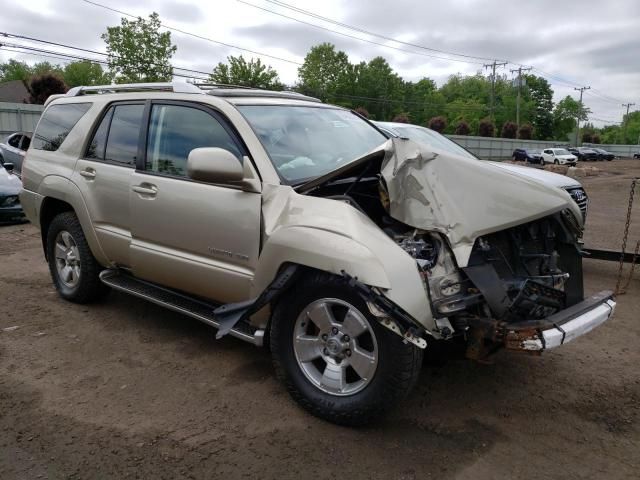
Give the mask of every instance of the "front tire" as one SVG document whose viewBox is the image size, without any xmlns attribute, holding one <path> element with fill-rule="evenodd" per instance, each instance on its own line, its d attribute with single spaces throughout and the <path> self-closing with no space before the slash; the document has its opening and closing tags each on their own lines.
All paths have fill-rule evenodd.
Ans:
<svg viewBox="0 0 640 480">
<path fill-rule="evenodd" d="M 94 258 L 83 232 L 77 216 L 72 212 L 62 212 L 52 219 L 47 232 L 47 240 L 46 244 L 48 264 L 54 285 L 60 296 L 65 299 L 77 303 L 88 303 L 102 297 L 109 289 L 99 280 L 99 274 L 102 268 Z"/>
<path fill-rule="evenodd" d="M 404 344 L 401 337 L 380 325 L 357 292 L 341 278 L 324 273 L 313 273 L 302 279 L 276 306 L 272 318 L 270 345 L 276 374 L 296 402 L 314 415 L 336 424 L 352 426 L 367 424 L 389 410 L 409 393 L 417 381 L 422 361 L 423 351 L 410 344 Z"/>
</svg>

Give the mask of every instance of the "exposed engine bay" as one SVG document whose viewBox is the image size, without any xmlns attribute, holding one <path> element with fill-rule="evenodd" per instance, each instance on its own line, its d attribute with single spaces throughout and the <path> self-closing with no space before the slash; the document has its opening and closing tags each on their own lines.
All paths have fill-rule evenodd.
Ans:
<svg viewBox="0 0 640 480">
<path fill-rule="evenodd" d="M 497 339 L 499 326 L 544 319 L 583 300 L 581 258 L 577 240 L 581 234 L 581 228 L 570 211 L 566 210 L 523 224 L 476 238 L 467 266 L 459 268 L 447 237 L 439 232 L 414 228 L 392 218 L 389 212 L 389 197 L 383 176 L 371 174 L 377 170 L 371 161 L 358 172 L 319 185 L 308 194 L 348 203 L 372 219 L 397 245 L 414 258 L 431 304 L 432 314 L 440 328 L 440 337 L 466 336 L 476 329 L 483 338 Z"/>
</svg>

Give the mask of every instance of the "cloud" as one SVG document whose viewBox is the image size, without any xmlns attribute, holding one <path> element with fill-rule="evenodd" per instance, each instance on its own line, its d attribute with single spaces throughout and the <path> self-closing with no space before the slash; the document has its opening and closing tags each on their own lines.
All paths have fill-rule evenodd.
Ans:
<svg viewBox="0 0 640 480">
<path fill-rule="evenodd" d="M 390 37 L 441 50 L 534 65 L 540 70 L 554 75 L 550 80 L 558 98 L 573 92 L 574 83 L 590 85 L 607 97 L 640 103 L 640 84 L 637 80 L 640 69 L 640 38 L 638 31 L 640 4 L 639 0 L 609 0 L 606 4 L 579 0 L 540 0 L 524 2 L 497 0 L 450 0 L 446 2 L 403 0 L 327 0 L 323 2 L 300 0 L 294 6 L 352 25 Z M 440 83 L 453 73 L 475 74 L 483 65 L 434 59 L 424 56 L 439 53 L 389 42 L 399 48 L 423 53 L 411 54 L 357 40 L 292 21 L 232 0 L 219 0 L 205 3 L 194 0 L 160 1 L 103 0 L 108 6 L 145 17 L 155 9 L 165 23 L 192 33 L 274 56 L 301 61 L 312 45 L 329 41 L 348 54 L 352 62 L 365 61 L 382 54 L 399 74 L 410 81 L 427 75 Z M 102 51 L 105 47 L 100 35 L 110 26 L 119 24 L 120 14 L 80 2 L 72 8 L 63 8 L 54 0 L 32 0 L 27 3 L 5 2 L 0 20 L 0 30 Z M 176 65 L 207 72 L 229 55 L 239 55 L 242 51 L 172 31 L 172 38 L 178 49 L 173 61 Z M 620 102 L 593 94 L 585 94 L 585 102 L 600 118 L 620 118 Z M 359 33 L 287 10 L 261 0 L 246 0 L 254 4 L 352 35 L 387 44 L 384 39 Z M 296 81 L 297 65 L 265 57 L 260 58 L 277 69 L 283 82 L 291 84 Z M 5 60 L 15 55 L 0 51 L 0 59 Z M 24 60 L 35 61 L 38 57 L 22 56 Z"/>
</svg>

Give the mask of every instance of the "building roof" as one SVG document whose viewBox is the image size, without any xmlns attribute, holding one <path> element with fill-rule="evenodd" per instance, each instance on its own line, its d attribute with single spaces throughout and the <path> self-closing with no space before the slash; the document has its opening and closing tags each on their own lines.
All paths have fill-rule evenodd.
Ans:
<svg viewBox="0 0 640 480">
<path fill-rule="evenodd" d="M 26 103 L 29 97 L 29 93 L 27 89 L 21 80 L 16 80 L 7 82 L 0 83 L 0 102 Z"/>
</svg>

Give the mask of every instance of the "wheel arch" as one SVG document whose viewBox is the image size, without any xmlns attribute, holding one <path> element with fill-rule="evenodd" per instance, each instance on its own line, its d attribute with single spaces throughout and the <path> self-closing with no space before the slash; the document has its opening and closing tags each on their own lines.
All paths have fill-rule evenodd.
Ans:
<svg viewBox="0 0 640 480">
<path fill-rule="evenodd" d="M 367 246 L 351 238 L 329 230 L 299 226 L 294 226 L 280 229 L 270 236 L 262 249 L 252 285 L 251 296 L 257 296 L 271 283 L 283 266 L 293 264 L 300 266 L 304 271 L 311 272 L 318 271 L 340 276 L 344 273 L 356 278 L 365 285 L 379 288 L 387 297 L 414 317 L 428 330 L 435 328 L 428 297 L 414 259 L 398 247 L 384 243 L 373 243 Z M 252 323 L 263 328 L 268 324 L 270 313 L 259 312 L 257 316 L 252 317 Z"/>
<path fill-rule="evenodd" d="M 44 252 L 46 258 L 46 244 L 47 232 L 53 218 L 60 213 L 67 211 L 74 212 L 79 221 L 92 253 L 98 262 L 104 266 L 108 265 L 108 260 L 101 247 L 91 221 L 88 209 L 78 188 L 70 179 L 56 175 L 51 175 L 44 178 L 37 191 L 42 197 L 38 215 Z"/>
</svg>

